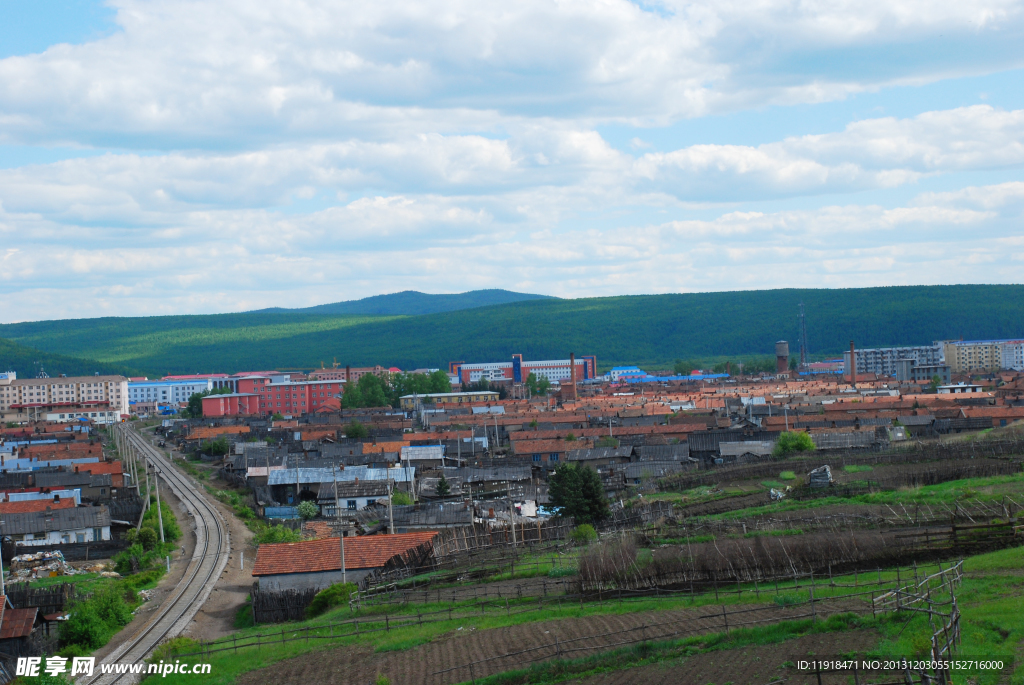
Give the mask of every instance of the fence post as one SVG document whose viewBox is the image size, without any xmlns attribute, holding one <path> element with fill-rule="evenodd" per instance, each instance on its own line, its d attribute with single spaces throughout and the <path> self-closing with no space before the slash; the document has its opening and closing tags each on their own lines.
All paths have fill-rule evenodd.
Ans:
<svg viewBox="0 0 1024 685">
<path fill-rule="evenodd" d="M 812 614 L 812 623 L 816 623 L 816 613 L 814 603 L 814 595 L 813 591 L 815 587 L 812 585 L 810 589 L 810 602 Z"/>
<path fill-rule="evenodd" d="M 727 614 L 726 610 L 725 605 L 722 605 L 723 617 L 725 628 L 728 635 L 730 633 L 727 618 Z"/>
</svg>

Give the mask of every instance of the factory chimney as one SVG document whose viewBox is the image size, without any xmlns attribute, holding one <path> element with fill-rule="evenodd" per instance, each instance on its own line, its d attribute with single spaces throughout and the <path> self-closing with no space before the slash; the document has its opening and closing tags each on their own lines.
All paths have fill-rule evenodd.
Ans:
<svg viewBox="0 0 1024 685">
<path fill-rule="evenodd" d="M 567 393 L 562 395 L 565 398 L 577 399 L 576 377 L 575 356 L 571 351 L 570 356 L 570 385 Z"/>
<path fill-rule="evenodd" d="M 850 372 L 850 380 L 852 388 L 856 388 L 856 383 L 857 367 L 855 355 L 855 345 L 853 339 L 850 342 L 850 364 L 849 368 Z"/>
</svg>

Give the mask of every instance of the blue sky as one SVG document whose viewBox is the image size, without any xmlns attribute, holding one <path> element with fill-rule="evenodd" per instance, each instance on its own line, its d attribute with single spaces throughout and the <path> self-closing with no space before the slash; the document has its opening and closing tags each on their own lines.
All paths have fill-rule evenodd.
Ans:
<svg viewBox="0 0 1024 685">
<path fill-rule="evenodd" d="M 109 2 L 0 0 L 0 322 L 85 316 L 225 312 L 269 306 L 304 306 L 408 289 L 442 293 L 493 286 L 565 297 L 789 287 L 836 287 L 945 283 L 1019 283 L 1024 265 L 1024 0 L 797 3 L 792 0 L 675 2 L 383 2 L 120 0 Z"/>
</svg>

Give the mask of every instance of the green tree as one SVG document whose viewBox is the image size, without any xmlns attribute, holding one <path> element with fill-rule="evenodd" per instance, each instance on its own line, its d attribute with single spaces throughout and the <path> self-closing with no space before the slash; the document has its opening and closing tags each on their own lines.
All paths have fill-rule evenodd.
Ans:
<svg viewBox="0 0 1024 685">
<path fill-rule="evenodd" d="M 532 371 L 527 377 L 525 384 L 529 389 L 532 395 L 546 395 L 551 385 L 550 381 L 545 377 L 539 377 Z"/>
<path fill-rule="evenodd" d="M 356 439 L 361 439 L 369 437 L 369 431 L 366 426 L 357 420 L 352 420 L 345 429 L 345 434 L 347 438 Z"/>
<path fill-rule="evenodd" d="M 365 407 L 365 401 L 358 384 L 354 383 L 350 386 L 346 385 L 341 404 L 343 408 L 350 409 Z"/>
<path fill-rule="evenodd" d="M 561 464 L 551 476 L 549 486 L 549 499 L 552 506 L 560 516 L 573 517 L 578 524 L 599 522 L 610 515 L 609 506 L 600 477 L 594 469 L 577 462 Z"/>
<path fill-rule="evenodd" d="M 139 543 L 145 551 L 152 551 L 155 547 L 158 540 L 158 534 L 152 527 L 144 526 L 139 531 L 137 538 Z"/>
<path fill-rule="evenodd" d="M 414 504 L 411 498 L 406 492 L 399 490 L 393 490 L 392 495 L 392 504 L 398 506 L 405 506 Z"/>
<path fill-rule="evenodd" d="M 436 485 L 436 493 L 438 497 L 445 497 L 449 495 L 451 491 L 450 483 L 442 473 Z"/>
<path fill-rule="evenodd" d="M 304 520 L 310 520 L 316 517 L 320 513 L 319 508 L 313 501 L 303 501 L 298 504 L 297 511 L 300 517 Z"/>
<path fill-rule="evenodd" d="M 280 421 L 284 419 L 283 415 L 279 412 L 275 412 L 272 416 L 271 419 L 274 421 Z"/>
<path fill-rule="evenodd" d="M 681 376 L 689 375 L 696 367 L 692 362 L 678 359 L 674 361 L 673 371 L 675 375 L 683 375 Z"/>
<path fill-rule="evenodd" d="M 192 394 L 189 398 L 187 407 L 181 413 L 184 418 L 200 418 L 203 416 L 202 407 L 202 398 L 214 395 L 232 394 L 231 388 L 218 388 Z"/>
<path fill-rule="evenodd" d="M 435 393 L 447 393 L 451 392 L 451 382 L 446 372 L 440 369 L 429 374 L 430 392 Z"/>
<path fill-rule="evenodd" d="M 374 374 L 366 374 L 359 379 L 358 386 L 359 392 L 362 397 L 363 407 L 383 407 L 389 404 L 387 397 L 387 389 L 382 379 Z"/>
<path fill-rule="evenodd" d="M 929 384 L 929 388 L 930 392 L 935 393 L 942 382 L 942 379 L 936 373 L 931 379 Z"/>
<path fill-rule="evenodd" d="M 220 436 L 214 440 L 203 443 L 201 451 L 212 456 L 222 456 L 227 454 L 230 450 L 230 446 L 225 436 Z"/>
<path fill-rule="evenodd" d="M 781 432 L 772 453 L 775 457 L 784 456 L 796 452 L 814 451 L 815 447 L 813 441 L 808 433 L 801 431 L 793 431 L 789 432 Z"/>
</svg>

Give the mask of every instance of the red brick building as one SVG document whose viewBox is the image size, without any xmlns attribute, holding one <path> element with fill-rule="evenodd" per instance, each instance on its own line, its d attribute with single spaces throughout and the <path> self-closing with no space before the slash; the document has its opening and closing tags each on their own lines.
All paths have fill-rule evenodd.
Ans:
<svg viewBox="0 0 1024 685">
<path fill-rule="evenodd" d="M 343 392 L 343 381 L 301 381 L 274 383 L 269 378 L 259 377 L 247 377 L 238 380 L 238 392 L 228 395 L 213 395 L 203 398 L 203 414 L 208 417 L 248 415 L 297 414 L 311 413 L 324 406 L 338 407 L 337 400 Z M 327 402 L 333 398 L 335 402 Z"/>
</svg>

